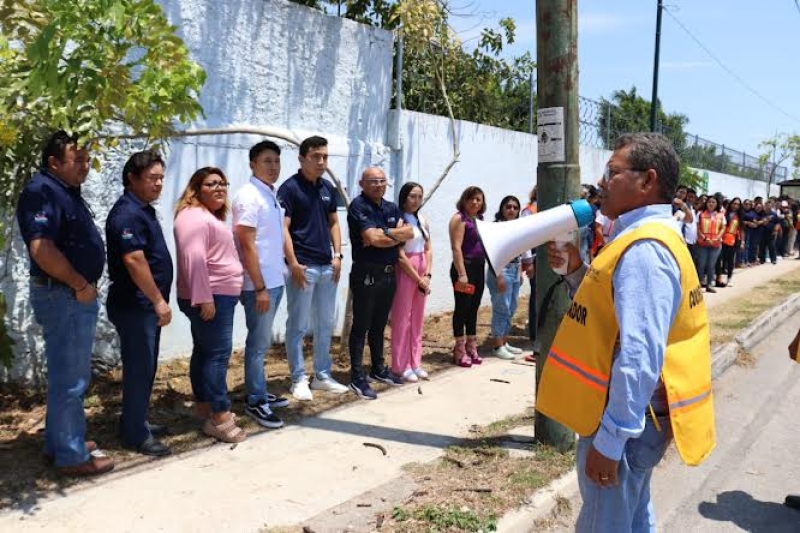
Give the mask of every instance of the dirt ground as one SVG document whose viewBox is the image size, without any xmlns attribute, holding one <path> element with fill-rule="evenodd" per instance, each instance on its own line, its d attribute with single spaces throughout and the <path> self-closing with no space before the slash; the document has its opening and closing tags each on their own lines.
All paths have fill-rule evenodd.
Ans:
<svg viewBox="0 0 800 533">
<path fill-rule="evenodd" d="M 45 395 L 43 390 L 0 384 L 0 509 L 22 504 L 28 500 L 72 485 L 81 481 L 58 476 L 44 461 L 42 455 L 45 414 Z M 215 442 L 200 431 L 200 423 L 193 415 L 193 402 L 188 374 L 189 358 L 167 361 L 159 366 L 152 396 L 150 422 L 168 425 L 172 434 L 164 439 L 176 455 L 211 446 Z M 86 396 L 87 438 L 96 441 L 116 462 L 116 470 L 135 468 L 155 460 L 124 449 L 117 438 L 117 424 L 121 406 L 121 370 L 115 370 L 108 374 L 94 377 Z M 270 393 L 287 396 L 291 405 L 276 412 L 289 425 L 305 417 L 357 400 L 354 394 L 333 395 L 317 392 L 314 402 L 297 402 L 289 394 L 290 378 L 283 345 L 275 345 L 265 359 Z M 452 342 L 451 313 L 428 317 L 424 330 L 423 366 L 432 374 L 452 366 Z M 237 350 L 231 357 L 228 374 L 228 386 L 233 408 L 242 426 L 251 434 L 266 431 L 243 414 L 244 388 L 243 352 Z M 508 339 L 514 345 L 530 350 L 526 327 L 527 313 L 527 297 L 522 297 L 514 322 L 514 327 Z M 330 348 L 334 356 L 333 377 L 342 383 L 349 384 L 349 357 L 340 353 L 340 343 L 337 337 Z M 479 338 L 485 340 L 480 352 L 488 354 L 491 350 L 488 337 L 492 308 L 486 307 L 479 312 L 478 328 Z M 310 339 L 306 347 L 306 362 L 310 375 L 312 358 Z M 387 327 L 386 344 L 387 360 L 391 331 Z M 365 362 L 370 356 L 365 348 Z"/>
</svg>

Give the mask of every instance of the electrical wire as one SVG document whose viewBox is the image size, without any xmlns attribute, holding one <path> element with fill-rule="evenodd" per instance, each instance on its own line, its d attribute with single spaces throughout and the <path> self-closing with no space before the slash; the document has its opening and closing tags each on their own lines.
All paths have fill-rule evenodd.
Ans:
<svg viewBox="0 0 800 533">
<path fill-rule="evenodd" d="M 740 76 L 727 66 L 706 46 L 669 10 L 665 8 L 663 10 L 699 47 L 727 73 L 746 89 L 762 101 L 775 110 L 794 121 L 800 123 L 800 119 L 788 112 L 778 105 L 771 101 L 750 85 Z M 800 0 L 794 0 L 800 11 Z"/>
</svg>

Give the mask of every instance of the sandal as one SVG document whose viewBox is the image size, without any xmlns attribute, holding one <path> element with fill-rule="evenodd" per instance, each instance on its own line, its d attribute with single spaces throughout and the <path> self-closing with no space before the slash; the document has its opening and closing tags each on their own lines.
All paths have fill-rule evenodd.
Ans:
<svg viewBox="0 0 800 533">
<path fill-rule="evenodd" d="M 246 432 L 235 424 L 235 418 L 231 417 L 230 419 L 218 425 L 214 424 L 211 419 L 207 419 L 203 426 L 202 431 L 207 435 L 227 443 L 238 443 L 244 441 L 247 436 Z"/>
</svg>

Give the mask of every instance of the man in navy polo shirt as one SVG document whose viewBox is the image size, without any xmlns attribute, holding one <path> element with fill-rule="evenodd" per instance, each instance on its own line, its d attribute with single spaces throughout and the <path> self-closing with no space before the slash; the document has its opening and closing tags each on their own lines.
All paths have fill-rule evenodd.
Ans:
<svg viewBox="0 0 800 533">
<path fill-rule="evenodd" d="M 403 215 L 397 204 L 383 199 L 387 185 L 386 175 L 380 168 L 372 167 L 365 170 L 359 183 L 362 189 L 361 195 L 352 201 L 348 213 L 348 224 L 352 249 L 353 265 L 350 276 L 350 287 L 353 292 L 353 321 L 349 339 L 351 367 L 351 390 L 362 399 L 372 400 L 377 398 L 377 393 L 370 387 L 369 382 L 380 382 L 392 385 L 403 385 L 402 378 L 391 373 L 384 361 L 384 332 L 392 305 L 396 287 L 395 270 L 399 255 L 398 246 L 413 237 L 413 228 L 403 224 Z M 367 335 L 371 357 L 371 370 L 368 376 L 363 375 L 363 351 Z"/>
<path fill-rule="evenodd" d="M 108 316 L 119 333 L 123 368 L 122 412 L 120 422 L 120 438 L 124 446 L 149 456 L 165 456 L 171 454 L 171 449 L 156 438 L 166 433 L 166 427 L 148 424 L 149 403 L 158 362 L 161 327 L 169 325 L 172 315 L 168 302 L 173 278 L 172 260 L 152 203 L 158 199 L 163 189 L 165 166 L 160 154 L 150 151 L 134 153 L 123 167 L 122 180 L 125 191 L 110 211 L 106 224 L 107 253 L 111 285 L 107 302 Z"/>
<path fill-rule="evenodd" d="M 93 215 L 81 195 L 81 186 L 89 173 L 90 157 L 88 151 L 78 146 L 77 138 L 59 130 L 49 138 L 43 150 L 41 168 L 26 185 L 19 198 L 16 217 L 30 257 L 30 298 L 35 318 L 43 330 L 48 376 L 45 440 L 45 457 L 54 462 L 58 471 L 65 475 L 85 476 L 101 474 L 113 470 L 114 462 L 101 453 L 94 442 L 85 440 L 86 424 L 83 401 L 91 376 L 91 358 L 99 305 L 97 299 L 96 283 L 103 271 L 105 255 L 103 242 L 93 220 Z"/>
<path fill-rule="evenodd" d="M 308 401 L 313 399 L 311 389 L 331 392 L 337 394 L 347 392 L 347 387 L 335 381 L 331 375 L 332 362 L 330 354 L 330 346 L 335 314 L 337 287 L 341 269 L 341 238 L 337 211 L 338 193 L 333 184 L 321 178 L 327 167 L 328 156 L 327 139 L 313 135 L 300 144 L 299 154 L 300 170 L 282 184 L 278 191 L 278 198 L 284 209 L 284 252 L 290 272 L 286 284 L 288 315 L 286 329 L 286 348 L 292 381 L 291 392 L 297 400 Z M 314 329 L 314 377 L 309 386 L 304 367 L 303 341 L 308 329 L 312 310 L 315 314 Z"/>
</svg>

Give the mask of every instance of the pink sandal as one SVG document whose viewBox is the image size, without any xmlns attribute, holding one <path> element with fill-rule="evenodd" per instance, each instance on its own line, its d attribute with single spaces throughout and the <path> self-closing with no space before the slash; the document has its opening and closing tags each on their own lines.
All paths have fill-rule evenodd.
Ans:
<svg viewBox="0 0 800 533">
<path fill-rule="evenodd" d="M 205 434 L 226 443 L 238 443 L 244 441 L 247 436 L 246 432 L 235 424 L 235 419 L 232 415 L 228 420 L 217 425 L 210 418 L 205 421 L 202 430 Z"/>
</svg>

